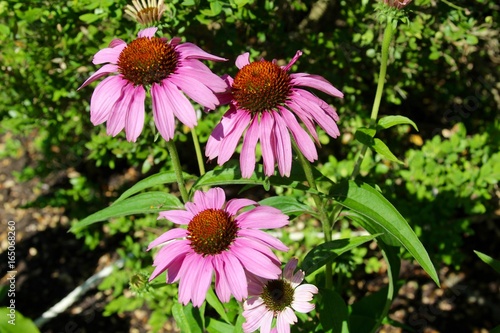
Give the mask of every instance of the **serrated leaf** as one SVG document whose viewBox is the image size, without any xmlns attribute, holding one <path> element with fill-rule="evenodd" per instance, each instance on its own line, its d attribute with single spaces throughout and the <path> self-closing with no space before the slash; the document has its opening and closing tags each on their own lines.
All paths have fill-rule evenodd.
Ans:
<svg viewBox="0 0 500 333">
<path fill-rule="evenodd" d="M 381 118 L 380 118 L 377 125 L 380 129 L 386 129 L 397 125 L 406 124 L 411 125 L 414 129 L 418 131 L 418 128 L 416 124 L 410 119 L 406 117 L 402 116 L 386 116 Z"/>
<path fill-rule="evenodd" d="M 115 204 L 143 190 L 154 186 L 172 183 L 176 183 L 177 179 L 174 171 L 169 171 L 167 172 L 163 172 L 152 175 L 146 178 L 141 180 L 135 184 L 130 188 L 121 194 L 119 198 L 115 201 L 114 205 Z M 196 177 L 186 173 L 183 173 L 184 179 L 192 179 Z"/>
<path fill-rule="evenodd" d="M 493 258 L 481 252 L 474 250 L 474 251 L 479 258 L 484 262 L 494 269 L 497 273 L 500 273 L 500 261 Z"/>
<path fill-rule="evenodd" d="M 374 140 L 373 145 L 369 147 L 371 148 L 384 157 L 389 160 L 400 164 L 405 164 L 397 158 L 390 150 L 386 144 L 381 140 L 377 138 L 372 139 Z"/>
<path fill-rule="evenodd" d="M 383 228 L 385 233 L 389 233 L 401 243 L 417 261 L 436 283 L 439 287 L 439 279 L 435 268 L 432 263 L 426 250 L 414 232 L 400 213 L 384 196 L 369 185 L 365 183 L 358 184 L 353 181 L 343 181 L 333 187 L 330 196 L 343 206 L 357 213 L 365 218 L 367 222 L 375 224 Z"/>
<path fill-rule="evenodd" d="M 307 276 L 323 266 L 328 262 L 333 260 L 342 254 L 358 246 L 379 236 L 379 234 L 374 235 L 362 236 L 335 240 L 323 243 L 313 248 L 305 257 L 303 261 L 302 268 L 306 275 Z"/>
<path fill-rule="evenodd" d="M 136 214 L 142 214 L 157 213 L 165 210 L 182 208 L 183 206 L 179 199 L 173 195 L 165 192 L 155 191 L 142 193 L 114 204 L 95 213 L 76 223 L 70 230 L 70 231 L 74 232 L 97 222 L 103 221 L 111 218 Z"/>
<path fill-rule="evenodd" d="M 309 213 L 309 214 L 313 213 L 311 209 L 308 205 L 302 203 L 295 198 L 287 196 L 273 196 L 259 201 L 259 204 L 276 208 L 281 210 L 284 214 L 296 216 L 305 213 Z"/>
</svg>

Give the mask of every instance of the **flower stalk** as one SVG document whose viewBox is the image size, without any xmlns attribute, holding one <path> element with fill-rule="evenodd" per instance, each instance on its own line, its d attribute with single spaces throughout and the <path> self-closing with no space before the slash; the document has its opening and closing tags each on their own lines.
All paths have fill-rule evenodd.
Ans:
<svg viewBox="0 0 500 333">
<path fill-rule="evenodd" d="M 370 119 L 371 125 L 375 124 L 377 120 L 385 82 L 387 69 L 388 58 L 390 42 L 391 42 L 394 32 L 395 25 L 397 21 L 393 21 L 392 16 L 387 16 L 387 19 L 382 43 L 381 58 L 381 62 L 379 75 L 378 80 L 376 93 L 374 101 L 372 108 Z M 357 158 L 353 171 L 351 175 L 351 179 L 354 180 L 358 175 L 360 170 L 361 164 L 366 154 L 368 147 L 364 144 L 360 153 Z"/>
<path fill-rule="evenodd" d="M 188 202 L 189 198 L 182 172 L 182 168 L 176 146 L 172 139 L 166 142 L 167 147 L 171 159 L 174 170 L 176 176 L 177 182 L 182 199 L 184 203 Z"/>
<path fill-rule="evenodd" d="M 200 176 L 203 176 L 206 172 L 201 150 L 199 141 L 196 129 L 196 127 L 195 127 L 191 129 L 191 131 L 192 137 L 195 150 L 200 174 Z"/>
</svg>

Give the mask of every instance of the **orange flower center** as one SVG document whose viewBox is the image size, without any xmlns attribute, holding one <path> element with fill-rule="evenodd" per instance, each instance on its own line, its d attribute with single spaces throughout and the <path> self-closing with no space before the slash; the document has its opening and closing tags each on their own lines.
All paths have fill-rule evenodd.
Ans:
<svg viewBox="0 0 500 333">
<path fill-rule="evenodd" d="M 239 71 L 235 77 L 232 89 L 233 98 L 237 102 L 239 106 L 252 112 L 261 112 L 274 109 L 278 106 L 284 104 L 290 92 L 290 77 L 287 72 L 274 63 L 266 61 L 259 61 L 248 64 Z"/>
<path fill-rule="evenodd" d="M 188 230 L 188 234 L 187 238 L 191 241 L 191 246 L 195 252 L 204 256 L 218 254 L 228 249 L 230 245 L 236 237 L 238 227 L 233 218 L 226 212 L 222 210 L 211 209 L 207 209 L 196 215 L 190 222 L 187 229 Z"/>
<path fill-rule="evenodd" d="M 154 83 L 159 83 L 175 71 L 178 63 L 178 55 L 174 48 L 160 38 L 156 38 L 140 37 L 126 46 L 120 54 L 118 61 L 119 72 L 123 75 L 124 78 L 136 85 L 140 85 L 145 86 Z"/>
</svg>

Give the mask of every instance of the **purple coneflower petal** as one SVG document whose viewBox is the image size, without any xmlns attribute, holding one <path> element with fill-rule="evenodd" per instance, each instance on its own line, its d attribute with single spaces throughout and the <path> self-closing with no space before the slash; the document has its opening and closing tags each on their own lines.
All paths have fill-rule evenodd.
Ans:
<svg viewBox="0 0 500 333">
<path fill-rule="evenodd" d="M 215 61 L 227 61 L 227 59 L 220 57 L 215 56 L 204 51 L 200 48 L 194 44 L 190 43 L 184 43 L 177 46 L 176 45 L 176 50 L 180 53 L 183 58 L 194 58 Z"/>
<path fill-rule="evenodd" d="M 290 136 L 288 130 L 284 121 L 279 114 L 275 113 L 274 118 L 275 124 L 274 129 L 275 139 L 276 157 L 280 174 L 283 176 L 289 177 L 290 175 L 292 164 L 292 150 Z"/>
<path fill-rule="evenodd" d="M 279 228 L 288 225 L 289 221 L 287 216 L 282 213 L 279 209 L 273 207 L 265 206 L 258 206 L 251 210 L 241 213 L 237 218 L 239 225 L 244 228 L 260 228 L 264 229 L 269 228 Z"/>
<path fill-rule="evenodd" d="M 171 74 L 169 78 L 170 82 L 174 83 L 178 87 L 183 91 L 192 99 L 203 106 L 212 109 L 216 107 L 218 100 L 215 95 L 213 91 L 208 88 L 204 85 L 197 81 L 197 79 L 188 76 L 176 74 Z"/>
<path fill-rule="evenodd" d="M 261 230 L 251 229 L 245 229 L 238 232 L 239 236 L 247 237 L 256 241 L 260 241 L 277 250 L 284 251 L 288 251 L 288 248 L 283 242 Z"/>
<path fill-rule="evenodd" d="M 106 64 L 89 77 L 78 89 L 79 90 L 98 79 L 111 73 L 117 72 L 118 68 L 118 66 L 113 64 Z M 100 83 L 102 84 L 104 81 Z"/>
<path fill-rule="evenodd" d="M 162 85 L 154 83 L 151 88 L 151 93 L 153 109 L 153 115 L 156 126 L 162 137 L 167 141 L 168 141 L 174 137 L 175 127 L 175 121 L 173 111 L 173 107 L 171 102 L 166 91 L 166 85 Z"/>
<path fill-rule="evenodd" d="M 164 233 L 160 236 L 150 243 L 147 249 L 148 251 L 152 249 L 152 248 L 169 241 L 173 239 L 186 237 L 187 235 L 187 231 L 186 229 L 178 228 L 174 228 Z"/>
<path fill-rule="evenodd" d="M 226 277 L 229 287 L 236 300 L 241 301 L 248 296 L 247 289 L 247 284 L 246 279 L 245 272 L 242 265 L 236 256 L 230 253 L 224 253 L 224 263 L 225 261 L 224 269 L 224 273 Z"/>
<path fill-rule="evenodd" d="M 142 131 L 144 125 L 145 111 L 145 89 L 141 86 L 137 86 L 134 90 L 133 97 L 131 102 L 130 107 L 127 113 L 125 121 L 125 129 L 127 141 L 131 142 L 135 142 Z"/>
<path fill-rule="evenodd" d="M 237 57 L 235 64 L 236 64 L 237 68 L 241 69 L 243 67 L 249 64 L 250 62 L 249 54 L 250 53 L 246 52 Z"/>
<path fill-rule="evenodd" d="M 112 47 L 102 49 L 95 54 L 93 58 L 93 64 L 99 64 L 106 63 L 117 64 L 120 54 L 127 45 L 117 42 L 114 43 L 116 44 Z"/>
<path fill-rule="evenodd" d="M 90 107 L 91 122 L 95 125 L 100 124 L 108 120 L 110 114 L 113 106 L 121 96 L 121 91 L 127 82 L 117 76 L 113 76 L 105 79 L 98 84 L 91 98 Z"/>
<path fill-rule="evenodd" d="M 144 29 L 139 32 L 138 35 L 139 38 L 143 37 L 147 37 L 149 38 L 153 37 L 158 29 L 157 27 L 150 27 L 145 29 Z"/>
<path fill-rule="evenodd" d="M 163 211 L 159 213 L 159 218 L 164 218 L 169 220 L 173 222 L 174 223 L 182 225 L 186 225 L 191 221 L 194 216 L 191 212 L 183 210 L 171 210 L 167 211 Z"/>
<path fill-rule="evenodd" d="M 343 98 L 343 93 L 337 89 L 328 81 L 322 77 L 317 75 L 313 75 L 304 73 L 298 73 L 292 74 L 290 76 L 292 80 L 291 82 L 293 85 L 311 87 L 336 97 Z"/>
<path fill-rule="evenodd" d="M 258 203 L 253 200 L 247 199 L 232 199 L 227 202 L 226 209 L 225 209 L 229 214 L 233 215 L 237 215 L 238 211 L 244 207 L 252 205 L 258 205 Z"/>
<path fill-rule="evenodd" d="M 125 120 L 127 113 L 128 109 L 131 107 L 131 103 L 133 99 L 134 87 L 128 84 L 122 88 L 122 94 L 120 98 L 115 103 L 112 107 L 110 115 L 107 121 L 107 134 L 109 135 L 116 136 L 125 126 Z"/>
<path fill-rule="evenodd" d="M 266 176 L 270 176 L 274 174 L 274 170 L 275 158 L 272 144 L 271 140 L 273 127 L 274 127 L 274 120 L 271 115 L 266 112 L 264 112 L 261 117 L 260 124 L 260 134 L 259 134 L 261 145 L 262 155 L 264 167 L 264 172 Z"/>
<path fill-rule="evenodd" d="M 197 124 L 197 120 L 196 113 L 191 103 L 185 96 L 174 84 L 166 80 L 161 84 L 165 86 L 164 93 L 167 99 L 170 101 L 173 113 L 182 123 L 190 128 L 194 128 Z"/>
<path fill-rule="evenodd" d="M 293 114 L 285 108 L 281 108 L 280 111 L 282 117 L 293 136 L 296 143 L 298 147 L 304 156 L 311 162 L 315 161 L 318 157 L 316 148 L 313 142 L 307 133 L 300 125 Z"/>
<path fill-rule="evenodd" d="M 246 178 L 250 178 L 255 168 L 255 151 L 257 143 L 259 139 L 259 121 L 257 116 L 252 119 L 244 138 L 242 149 L 240 156 L 240 165 L 242 177 Z"/>
<path fill-rule="evenodd" d="M 248 126 L 252 116 L 245 112 L 238 110 L 234 116 L 234 126 L 228 130 L 231 130 L 226 136 L 225 140 L 221 143 L 220 147 L 220 151 L 218 159 L 218 164 L 221 165 L 230 159 L 235 150 L 238 143 L 244 131 Z"/>
</svg>

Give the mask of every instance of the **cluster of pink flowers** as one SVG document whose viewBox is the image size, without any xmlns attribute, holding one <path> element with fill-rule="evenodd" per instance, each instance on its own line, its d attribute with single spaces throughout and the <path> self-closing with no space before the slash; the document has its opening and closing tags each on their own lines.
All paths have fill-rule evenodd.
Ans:
<svg viewBox="0 0 500 333">
<path fill-rule="evenodd" d="M 243 136 L 240 158 L 241 173 L 246 179 L 255 171 L 257 145 L 259 141 L 265 176 L 274 175 L 276 164 L 281 176 L 290 176 L 293 144 L 311 163 L 318 158 L 316 147 L 319 143 L 316 124 L 332 137 L 339 136 L 338 116 L 334 108 L 304 88 L 313 88 L 340 99 L 344 95 L 323 77 L 304 73 L 290 73 L 291 68 L 303 53 L 299 50 L 287 65 L 279 66 L 276 61 L 251 61 L 247 52 L 236 58 L 238 71 L 234 78 L 227 75 L 218 77 L 200 60 L 223 61 L 227 60 L 208 53 L 191 43 L 181 43 L 179 38 L 168 39 L 155 36 L 157 28 L 142 29 L 135 40 L 128 44 L 120 39 L 113 40 L 110 45 L 95 54 L 93 64 L 105 64 L 86 80 L 80 88 L 108 75 L 94 90 L 90 104 L 90 119 L 95 126 L 106 122 L 107 134 L 115 136 L 124 129 L 127 141 L 136 141 L 143 129 L 145 120 L 145 97 L 150 92 L 154 122 L 159 133 L 166 141 L 174 139 L 176 119 L 191 129 L 197 125 L 196 112 L 189 98 L 210 111 L 220 105 L 229 104 L 229 108 L 211 134 L 206 147 L 206 156 L 222 165 L 232 157 Z M 182 226 L 169 230 L 150 243 L 148 250 L 160 246 L 153 263 L 154 269 L 150 281 L 166 271 L 166 283 L 179 282 L 179 302 L 201 306 L 214 278 L 216 294 L 222 302 L 227 302 L 232 295 L 236 300 L 244 302 L 245 332 L 252 332 L 260 328 L 262 332 L 288 332 L 297 319 L 294 311 L 306 313 L 315 308 L 310 302 L 319 289 L 309 284 L 303 284 L 304 272 L 297 269 L 297 259 L 291 259 L 281 272 L 281 262 L 272 250 L 287 251 L 288 249 L 281 241 L 262 230 L 282 227 L 288 225 L 288 217 L 276 208 L 263 206 L 249 199 L 234 199 L 227 201 L 223 189 L 213 188 L 206 192 L 196 191 L 191 202 L 185 203 L 185 210 L 162 211 L 158 216 Z M 143 7 L 137 2 L 136 11 Z M 130 15 L 138 15 L 134 10 Z"/>
<path fill-rule="evenodd" d="M 260 141 L 265 176 L 274 175 L 276 163 L 281 176 L 290 176 L 292 161 L 292 140 L 311 163 L 318 158 L 315 143 L 320 145 L 315 125 L 319 125 L 326 133 L 335 138 L 339 135 L 337 111 L 327 103 L 303 88 L 314 88 L 332 96 L 342 98 L 343 94 L 321 76 L 302 73 L 289 73 L 292 66 L 302 54 L 300 50 L 286 66 L 278 66 L 275 61 L 250 61 L 248 52 L 241 55 L 235 60 L 239 71 L 234 78 L 225 75 L 221 79 L 199 60 L 223 61 L 227 60 L 208 53 L 191 43 L 181 43 L 179 38 L 167 39 L 154 36 L 158 29 L 153 27 L 141 30 L 135 40 L 128 44 L 120 39 L 113 40 L 108 47 L 96 52 L 93 64 L 105 64 L 84 82 L 80 89 L 100 78 L 112 73 L 97 86 L 92 96 L 90 106 L 90 120 L 95 125 L 107 122 L 107 134 L 115 136 L 124 129 L 128 141 L 136 141 L 142 131 L 145 120 L 145 92 L 150 91 L 155 125 L 162 137 L 167 141 L 174 138 L 176 118 L 190 129 L 197 125 L 196 111 L 187 96 L 208 110 L 214 110 L 218 105 L 229 104 L 229 109 L 215 128 L 207 143 L 206 156 L 222 165 L 232 157 L 242 136 L 243 142 L 240 158 L 242 177 L 249 178 L 255 169 L 256 157 L 256 145 Z"/>
</svg>

